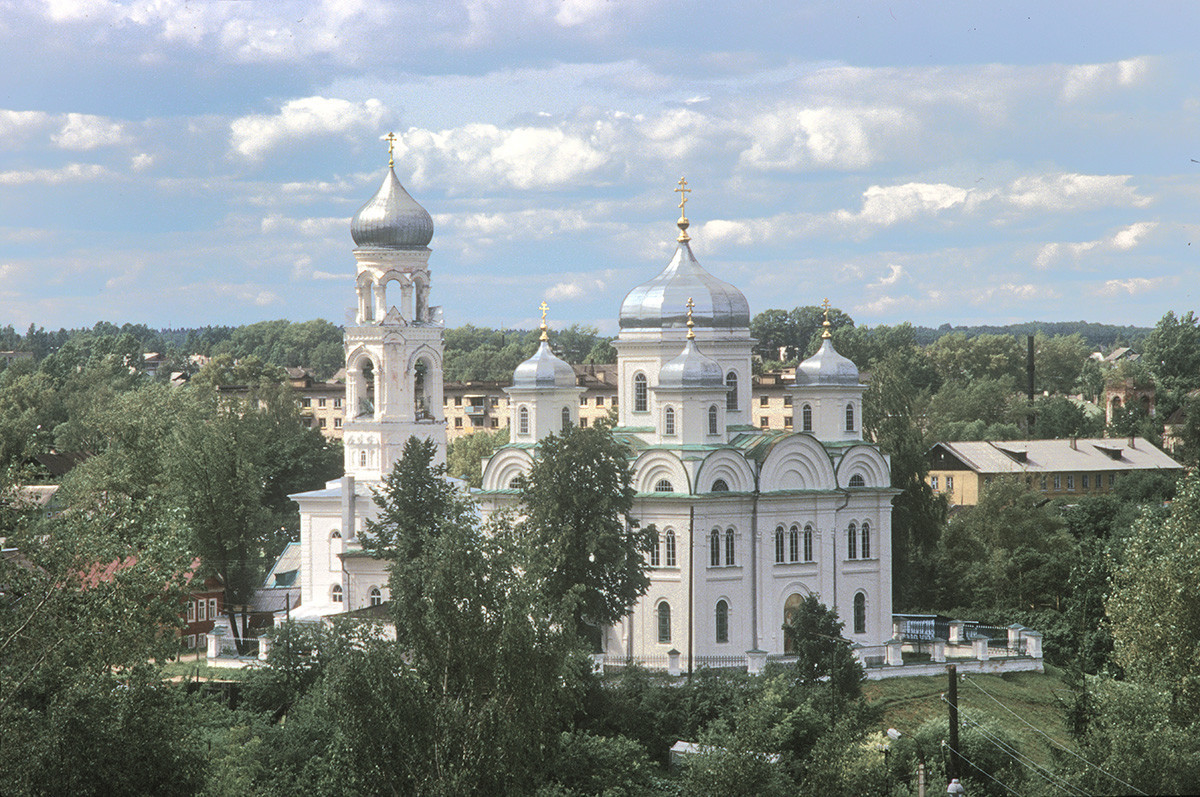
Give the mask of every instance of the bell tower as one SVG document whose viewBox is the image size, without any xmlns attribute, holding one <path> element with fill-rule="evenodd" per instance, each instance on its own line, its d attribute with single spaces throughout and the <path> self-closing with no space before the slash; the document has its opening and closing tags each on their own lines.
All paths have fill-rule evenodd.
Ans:
<svg viewBox="0 0 1200 797">
<path fill-rule="evenodd" d="M 351 223 L 351 233 L 355 243 L 357 308 L 354 325 L 345 328 L 345 345 L 347 386 L 344 429 L 345 473 L 360 480 L 379 481 L 389 473 L 409 436 L 433 440 L 438 446 L 437 462 L 445 462 L 446 437 L 442 406 L 443 325 L 439 307 L 429 306 L 430 276 L 428 265 L 433 228 L 431 215 L 408 194 L 394 173 L 394 134 L 388 133 L 389 166 L 378 192 L 358 210 Z"/>
</svg>

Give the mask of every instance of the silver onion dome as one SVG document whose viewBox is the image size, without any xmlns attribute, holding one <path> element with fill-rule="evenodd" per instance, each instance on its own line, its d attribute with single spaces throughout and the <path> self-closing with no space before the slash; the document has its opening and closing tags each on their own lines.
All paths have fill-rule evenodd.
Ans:
<svg viewBox="0 0 1200 797">
<path fill-rule="evenodd" d="M 547 342 L 543 340 L 533 356 L 520 364 L 514 371 L 512 389 L 543 389 L 572 388 L 576 387 L 576 376 L 573 367 L 552 353 Z"/>
<path fill-rule="evenodd" d="M 845 385 L 859 385 L 859 370 L 851 360 L 841 355 L 834 349 L 830 338 L 825 336 L 818 351 L 799 365 L 796 370 L 795 386 Z"/>
<path fill-rule="evenodd" d="M 409 195 L 398 179 L 391 166 L 376 194 L 358 210 L 351 223 L 351 234 L 357 247 L 400 248 L 407 249 L 427 247 L 433 237 L 433 223 L 430 214 Z"/>
<path fill-rule="evenodd" d="M 692 338 L 688 338 L 684 348 L 680 355 L 668 362 L 661 368 L 658 378 L 658 386 L 664 388 L 700 390 L 724 389 L 725 385 L 722 368 L 718 362 L 700 352 Z"/>
<path fill-rule="evenodd" d="M 690 296 L 695 301 L 694 316 L 695 326 L 727 329 L 748 328 L 750 320 L 749 306 L 745 296 L 735 287 L 715 277 L 700 266 L 686 241 L 681 241 L 672 260 L 659 275 L 631 290 L 622 302 L 619 320 L 620 329 L 684 327 L 687 319 L 687 301 Z"/>
</svg>

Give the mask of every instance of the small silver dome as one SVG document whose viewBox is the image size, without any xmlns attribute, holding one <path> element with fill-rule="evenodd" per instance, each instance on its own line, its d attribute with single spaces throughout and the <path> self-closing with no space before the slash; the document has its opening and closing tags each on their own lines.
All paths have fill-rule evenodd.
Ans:
<svg viewBox="0 0 1200 797">
<path fill-rule="evenodd" d="M 818 352 L 797 366 L 794 386 L 844 385 L 859 385 L 858 370 L 852 361 L 836 352 L 829 338 L 824 338 Z"/>
<path fill-rule="evenodd" d="M 695 326 L 726 329 L 747 328 L 750 322 L 749 306 L 745 296 L 735 287 L 718 279 L 702 268 L 693 255 L 687 242 L 683 241 L 679 245 L 671 262 L 659 275 L 631 290 L 622 302 L 619 325 L 623 329 L 685 327 L 687 318 L 687 302 L 690 297 L 695 303 L 693 315 Z"/>
<path fill-rule="evenodd" d="M 355 244 L 360 247 L 403 248 L 408 249 L 428 246 L 433 236 L 433 223 L 430 214 L 412 198 L 402 186 L 393 169 L 389 167 L 388 172 L 376 194 L 358 210 L 351 223 L 351 233 Z"/>
<path fill-rule="evenodd" d="M 659 372 L 658 387 L 667 388 L 702 390 L 719 390 L 725 387 L 722 369 L 718 362 L 708 357 L 698 350 L 693 339 L 689 338 L 681 354 L 664 365 Z"/>
<path fill-rule="evenodd" d="M 571 365 L 554 355 L 546 341 L 542 341 L 536 353 L 518 366 L 514 372 L 512 389 L 543 389 L 572 388 L 576 387 L 576 375 Z"/>
</svg>

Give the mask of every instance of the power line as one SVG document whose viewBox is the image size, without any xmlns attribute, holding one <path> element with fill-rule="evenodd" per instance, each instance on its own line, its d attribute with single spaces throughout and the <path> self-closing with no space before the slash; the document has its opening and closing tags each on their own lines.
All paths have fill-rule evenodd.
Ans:
<svg viewBox="0 0 1200 797">
<path fill-rule="evenodd" d="M 959 752 L 958 757 L 970 766 L 978 771 L 1011 793 L 1019 797 L 1023 796 L 1014 789 L 1001 781 L 968 759 Z"/>
<path fill-rule="evenodd" d="M 1124 786 L 1145 797 L 1147 793 L 1107 771 L 1098 765 L 1090 761 L 1047 734 L 1043 731 L 1030 723 L 1021 716 L 1005 705 L 972 679 L 964 676 L 964 680 L 969 682 L 995 703 L 1033 730 L 1044 737 L 1053 745 L 1075 757 Z"/>
<path fill-rule="evenodd" d="M 1086 792 L 1063 779 L 1057 777 L 1051 772 L 1000 738 L 983 727 L 981 723 L 969 717 L 965 720 L 973 725 L 981 735 L 1019 764 L 1033 770 L 1043 780 L 1069 794 L 1087 796 Z"/>
</svg>

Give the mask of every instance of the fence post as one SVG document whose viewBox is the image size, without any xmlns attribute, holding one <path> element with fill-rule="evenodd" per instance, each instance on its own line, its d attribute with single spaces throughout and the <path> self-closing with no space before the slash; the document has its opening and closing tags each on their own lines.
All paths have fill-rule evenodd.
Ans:
<svg viewBox="0 0 1200 797">
<path fill-rule="evenodd" d="M 272 642 L 271 637 L 264 635 L 258 638 L 258 659 L 265 662 L 268 658 Z"/>
<path fill-rule="evenodd" d="M 944 640 L 936 639 L 932 642 L 931 661 L 941 663 L 946 661 L 946 643 Z"/>
<path fill-rule="evenodd" d="M 1021 648 L 1021 639 L 1022 633 L 1025 629 L 1024 625 L 1017 624 L 1013 624 L 1007 627 L 1007 634 L 1008 636 L 1007 645 L 1010 651 L 1014 653 L 1019 652 Z"/>
<path fill-rule="evenodd" d="M 606 654 L 602 653 L 594 653 L 592 656 L 592 668 L 593 674 L 599 675 L 603 675 L 605 671 Z"/>
<path fill-rule="evenodd" d="M 885 650 L 886 664 L 890 666 L 899 666 L 903 665 L 902 648 L 902 642 L 897 639 L 891 639 L 884 642 Z"/>
<path fill-rule="evenodd" d="M 966 621 L 958 620 L 952 620 L 949 624 L 949 643 L 960 643 L 964 641 L 964 632 Z"/>
<path fill-rule="evenodd" d="M 668 653 L 668 674 L 673 677 L 678 677 L 682 673 L 680 660 L 681 652 L 673 647 Z"/>
<path fill-rule="evenodd" d="M 747 661 L 747 670 L 749 675 L 757 675 L 761 674 L 765 667 L 767 659 L 767 651 L 756 649 L 746 651 Z"/>
<path fill-rule="evenodd" d="M 989 639 L 986 637 L 978 637 L 972 640 L 972 651 L 973 657 L 982 661 L 988 660 L 990 656 L 989 649 Z"/>
<path fill-rule="evenodd" d="M 1024 630 L 1023 635 L 1025 642 L 1025 653 L 1032 658 L 1039 659 L 1043 658 L 1042 647 L 1042 633 L 1030 630 Z"/>
<path fill-rule="evenodd" d="M 207 637 L 207 656 L 210 660 L 218 658 L 220 655 L 222 646 L 221 643 L 226 633 L 225 627 L 217 621 Z"/>
</svg>

